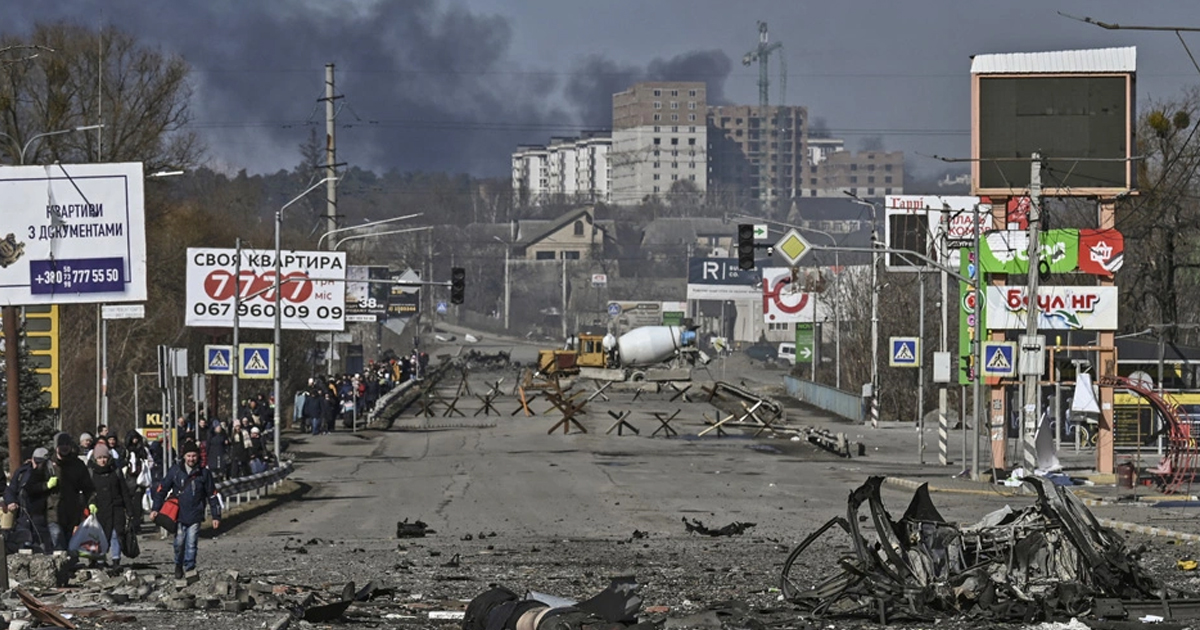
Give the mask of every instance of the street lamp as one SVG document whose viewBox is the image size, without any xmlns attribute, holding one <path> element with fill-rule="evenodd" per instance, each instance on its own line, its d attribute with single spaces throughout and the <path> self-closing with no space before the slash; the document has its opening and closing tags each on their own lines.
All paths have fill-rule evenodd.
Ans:
<svg viewBox="0 0 1200 630">
<path fill-rule="evenodd" d="M 505 248 L 505 268 L 504 285 L 505 289 L 504 294 L 504 327 L 506 331 L 509 330 L 510 299 L 511 294 L 510 283 L 510 257 L 511 245 L 507 242 L 497 236 L 492 236 L 493 239 L 503 244 Z"/>
<path fill-rule="evenodd" d="M 317 244 L 318 250 L 322 243 L 327 236 L 353 230 L 362 229 L 392 222 L 410 219 L 423 216 L 423 213 L 415 213 L 398 217 L 362 223 L 362 224 L 333 229 L 326 232 L 320 237 Z M 335 244 L 334 249 L 338 247 Z"/>
<path fill-rule="evenodd" d="M 281 297 L 280 293 L 281 271 L 281 221 L 283 211 L 320 186 L 337 178 L 333 177 L 327 177 L 314 184 L 285 204 L 275 213 L 274 256 L 274 278 L 273 291 L 274 313 L 274 345 L 275 359 L 273 386 L 273 393 L 276 411 L 273 440 L 275 455 L 278 459 L 280 452 L 280 431 L 282 403 L 279 367 L 281 353 Z"/>
<path fill-rule="evenodd" d="M 16 403 L 19 399 L 19 356 L 17 342 L 19 331 L 17 323 L 19 309 L 14 305 L 4 305 L 0 310 L 0 319 L 2 319 L 5 337 L 5 353 L 7 388 L 6 392 L 7 408 L 7 430 L 10 472 L 14 473 L 20 462 L 20 457 L 14 455 L 20 453 L 20 408 Z M 44 137 L 61 134 L 102 128 L 104 125 L 91 125 L 35 134 L 22 146 L 11 135 L 4 133 L 0 134 L 9 140 L 18 151 L 18 164 L 24 165 L 26 152 L 33 142 Z"/>
<path fill-rule="evenodd" d="M 871 247 L 872 251 L 871 280 L 872 299 L 871 310 L 871 335 L 872 339 L 871 362 L 871 395 L 870 420 L 873 428 L 878 428 L 879 410 L 878 346 L 879 342 L 878 320 L 878 309 L 879 291 L 877 274 L 878 274 L 879 259 L 877 229 L 877 211 L 876 204 L 863 200 L 850 191 L 843 191 L 854 203 L 868 207 L 871 211 Z"/>
</svg>

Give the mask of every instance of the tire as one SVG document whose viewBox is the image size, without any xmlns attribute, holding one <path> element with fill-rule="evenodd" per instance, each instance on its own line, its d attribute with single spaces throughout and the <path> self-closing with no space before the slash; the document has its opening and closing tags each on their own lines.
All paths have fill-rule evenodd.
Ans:
<svg viewBox="0 0 1200 630">
<path fill-rule="evenodd" d="M 634 371 L 630 376 L 630 381 L 635 382 L 642 382 L 646 380 L 646 376 L 644 372 L 640 371 Z"/>
</svg>

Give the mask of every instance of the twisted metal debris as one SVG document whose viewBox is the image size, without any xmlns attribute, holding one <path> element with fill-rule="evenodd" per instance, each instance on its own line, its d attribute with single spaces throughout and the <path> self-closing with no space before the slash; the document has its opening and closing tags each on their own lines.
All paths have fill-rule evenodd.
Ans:
<svg viewBox="0 0 1200 630">
<path fill-rule="evenodd" d="M 897 619 L 929 620 L 950 615 L 967 615 L 999 620 L 1039 621 L 1080 615 L 1088 611 L 1098 597 L 1138 599 L 1160 597 L 1160 588 L 1126 548 L 1121 534 L 1103 526 L 1072 493 L 1041 478 L 1024 479 L 1037 493 L 1037 502 L 1026 508 L 997 510 L 969 527 L 959 527 L 944 520 L 930 499 L 927 484 L 918 488 L 901 520 L 894 521 L 879 498 L 883 477 L 873 476 L 849 495 L 847 516 L 833 518 L 802 541 L 787 558 L 781 575 L 781 589 L 786 599 L 817 617 L 874 616 L 882 623 Z M 838 559 L 835 571 L 805 584 L 807 571 L 822 571 L 829 566 L 827 558 L 806 566 L 806 554 L 818 540 L 837 536 L 838 528 L 849 537 L 850 552 Z M 869 540 L 859 521 L 871 524 L 874 540 Z M 869 517 L 858 516 L 864 503 L 869 507 Z"/>
</svg>

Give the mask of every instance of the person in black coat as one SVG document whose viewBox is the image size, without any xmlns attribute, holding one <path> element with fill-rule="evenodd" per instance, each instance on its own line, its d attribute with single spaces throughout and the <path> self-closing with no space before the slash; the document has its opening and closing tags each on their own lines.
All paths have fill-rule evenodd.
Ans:
<svg viewBox="0 0 1200 630">
<path fill-rule="evenodd" d="M 89 464 L 95 489 L 89 507 L 94 511 L 105 535 L 109 540 L 109 567 L 119 567 L 121 553 L 121 541 L 126 531 L 128 509 L 131 504 L 127 486 L 107 447 L 97 444 L 93 451 L 92 460 Z"/>
<path fill-rule="evenodd" d="M 249 426 L 248 419 L 243 423 L 235 423 L 229 437 L 230 441 L 230 455 L 229 478 L 234 479 L 249 475 L 249 455 L 246 448 L 246 444 L 249 440 L 248 428 L 242 429 Z"/>
<path fill-rule="evenodd" d="M 218 480 L 223 478 L 228 467 L 230 442 L 229 437 L 222 422 L 214 422 L 212 432 L 207 443 L 207 467 Z"/>
<path fill-rule="evenodd" d="M 339 407 L 339 403 L 335 394 L 326 388 L 321 399 L 321 415 L 323 427 L 323 433 L 328 433 L 334 430 Z"/>
<path fill-rule="evenodd" d="M 55 550 L 67 551 L 70 538 L 76 527 L 82 522 L 87 500 L 94 492 L 92 479 L 87 466 L 78 456 L 74 441 L 68 433 L 60 432 L 55 437 L 55 450 L 48 462 L 51 476 L 57 478 L 55 492 L 49 496 L 47 513 L 52 543 Z"/>
<path fill-rule="evenodd" d="M 7 511 L 17 513 L 14 535 L 7 544 L 10 552 L 23 548 L 49 553 L 53 550 L 47 516 L 48 500 L 57 484 L 57 479 L 51 476 L 47 461 L 49 457 L 48 449 L 39 447 L 33 451 L 32 456 L 16 470 L 4 493 L 4 499 Z"/>
<path fill-rule="evenodd" d="M 302 416 L 309 425 L 311 435 L 319 435 L 322 431 L 323 417 L 322 413 L 321 394 L 320 390 L 316 388 L 310 388 L 305 394 L 301 414 Z"/>
</svg>

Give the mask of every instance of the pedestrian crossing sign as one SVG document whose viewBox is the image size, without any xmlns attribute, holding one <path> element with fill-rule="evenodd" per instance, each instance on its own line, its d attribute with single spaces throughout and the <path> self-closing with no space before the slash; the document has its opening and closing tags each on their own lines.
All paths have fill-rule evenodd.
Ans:
<svg viewBox="0 0 1200 630">
<path fill-rule="evenodd" d="M 233 349 L 232 346 L 222 345 L 205 345 L 205 364 L 204 373 L 207 375 L 234 375 Z"/>
<path fill-rule="evenodd" d="M 1017 369 L 1016 352 L 1016 344 L 1012 342 L 983 342 L 983 368 L 982 373 L 984 377 L 1014 377 Z"/>
<path fill-rule="evenodd" d="M 890 337 L 890 343 L 891 351 L 889 365 L 892 367 L 920 367 L 920 339 L 915 337 Z"/>
<path fill-rule="evenodd" d="M 274 379 L 274 361 L 273 344 L 240 344 L 238 353 L 239 359 L 239 378 L 254 379 Z"/>
</svg>

